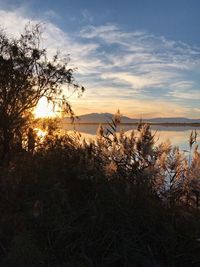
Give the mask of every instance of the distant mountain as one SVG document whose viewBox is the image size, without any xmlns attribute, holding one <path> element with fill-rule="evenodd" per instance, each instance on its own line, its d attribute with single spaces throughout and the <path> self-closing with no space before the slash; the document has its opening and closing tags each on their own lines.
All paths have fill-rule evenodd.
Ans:
<svg viewBox="0 0 200 267">
<path fill-rule="evenodd" d="M 154 123 L 200 123 L 200 119 L 192 119 L 181 117 L 169 117 L 167 118 L 153 118 L 148 120 L 149 122 Z"/>
<path fill-rule="evenodd" d="M 110 122 L 114 115 L 110 113 L 89 113 L 91 114 L 80 115 L 78 120 L 77 120 L 74 122 L 81 123 L 105 123 Z M 155 123 L 200 123 L 200 119 L 192 119 L 181 117 L 170 117 L 166 118 L 157 118 L 147 119 L 143 119 L 144 122 Z M 124 116 L 121 117 L 121 122 L 124 123 L 136 123 L 140 121 L 140 119 L 135 118 L 131 118 Z M 63 121 L 65 123 L 69 123 L 70 121 L 70 119 L 68 118 L 64 118 Z"/>
<path fill-rule="evenodd" d="M 110 113 L 90 113 L 92 114 L 88 114 L 79 116 L 79 122 L 94 122 L 103 123 L 110 122 L 114 115 Z M 124 123 L 129 123 L 138 122 L 138 119 L 132 119 L 128 117 L 124 116 L 121 117 L 121 122 Z"/>
<path fill-rule="evenodd" d="M 79 119 L 74 121 L 77 123 L 105 123 L 110 122 L 114 115 L 110 113 L 91 113 L 89 114 L 81 115 L 77 118 Z M 140 121 L 138 119 L 134 119 L 124 116 L 121 117 L 121 122 L 124 123 L 132 123 Z M 69 123 L 70 121 L 70 119 L 69 118 L 65 118 L 62 120 L 66 123 Z"/>
</svg>

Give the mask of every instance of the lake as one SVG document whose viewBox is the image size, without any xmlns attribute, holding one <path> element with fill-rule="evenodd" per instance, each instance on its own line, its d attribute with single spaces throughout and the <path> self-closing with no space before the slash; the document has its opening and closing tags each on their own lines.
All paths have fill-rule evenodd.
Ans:
<svg viewBox="0 0 200 267">
<path fill-rule="evenodd" d="M 165 126 L 153 125 L 151 126 L 152 132 L 156 134 L 155 135 L 156 144 L 166 141 L 169 139 L 174 146 L 178 146 L 183 150 L 189 150 L 189 137 L 191 133 L 191 131 L 196 129 L 198 134 L 197 139 L 197 144 L 200 144 L 200 127 L 184 126 Z M 70 132 L 74 130 L 78 131 L 81 133 L 82 137 L 86 139 L 87 140 L 94 139 L 98 128 L 99 127 L 96 123 L 95 125 L 89 124 L 77 124 L 73 125 L 69 124 L 63 124 L 62 127 L 65 130 Z M 123 126 L 119 126 L 119 131 L 121 127 L 125 132 L 125 133 L 130 134 L 131 131 L 137 128 L 137 126 L 135 125 L 121 125 Z M 109 126 L 103 124 L 103 128 L 105 129 Z"/>
</svg>

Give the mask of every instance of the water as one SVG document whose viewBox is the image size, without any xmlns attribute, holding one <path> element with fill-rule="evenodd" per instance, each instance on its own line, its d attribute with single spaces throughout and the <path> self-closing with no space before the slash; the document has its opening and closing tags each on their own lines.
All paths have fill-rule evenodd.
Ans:
<svg viewBox="0 0 200 267">
<path fill-rule="evenodd" d="M 151 126 L 152 131 L 155 136 L 156 144 L 170 140 L 170 141 L 173 146 L 178 146 L 182 149 L 180 150 L 188 151 L 189 149 L 189 138 L 192 130 L 197 130 L 197 144 L 199 144 L 200 146 L 200 127 L 182 126 L 159 126 L 155 125 L 157 126 Z M 98 128 L 100 126 L 96 125 L 84 125 L 78 124 L 74 125 L 66 124 L 61 126 L 63 129 L 70 132 L 74 130 L 79 131 L 81 134 L 82 138 L 84 138 L 87 140 L 94 139 Z M 127 136 L 133 130 L 137 128 L 137 126 L 124 125 L 120 127 L 126 132 Z M 109 126 L 105 125 L 102 127 L 105 129 Z"/>
</svg>

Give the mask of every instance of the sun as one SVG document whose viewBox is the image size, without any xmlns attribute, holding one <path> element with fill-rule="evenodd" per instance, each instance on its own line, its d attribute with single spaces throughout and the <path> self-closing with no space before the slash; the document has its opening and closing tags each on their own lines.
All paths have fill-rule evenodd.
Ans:
<svg viewBox="0 0 200 267">
<path fill-rule="evenodd" d="M 33 115 L 37 118 L 54 117 L 56 116 L 55 112 L 53 110 L 53 105 L 52 103 L 48 103 L 47 99 L 44 97 L 42 97 L 39 101 L 33 113 L 35 114 Z"/>
</svg>

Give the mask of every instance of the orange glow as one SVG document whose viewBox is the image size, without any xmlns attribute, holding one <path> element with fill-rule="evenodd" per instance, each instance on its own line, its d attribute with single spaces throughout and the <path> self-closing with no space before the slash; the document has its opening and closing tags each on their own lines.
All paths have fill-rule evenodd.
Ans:
<svg viewBox="0 0 200 267">
<path fill-rule="evenodd" d="M 39 128 L 34 128 L 35 132 L 36 132 L 37 136 L 39 139 L 43 139 L 47 134 L 47 132 L 42 130 Z"/>
</svg>

